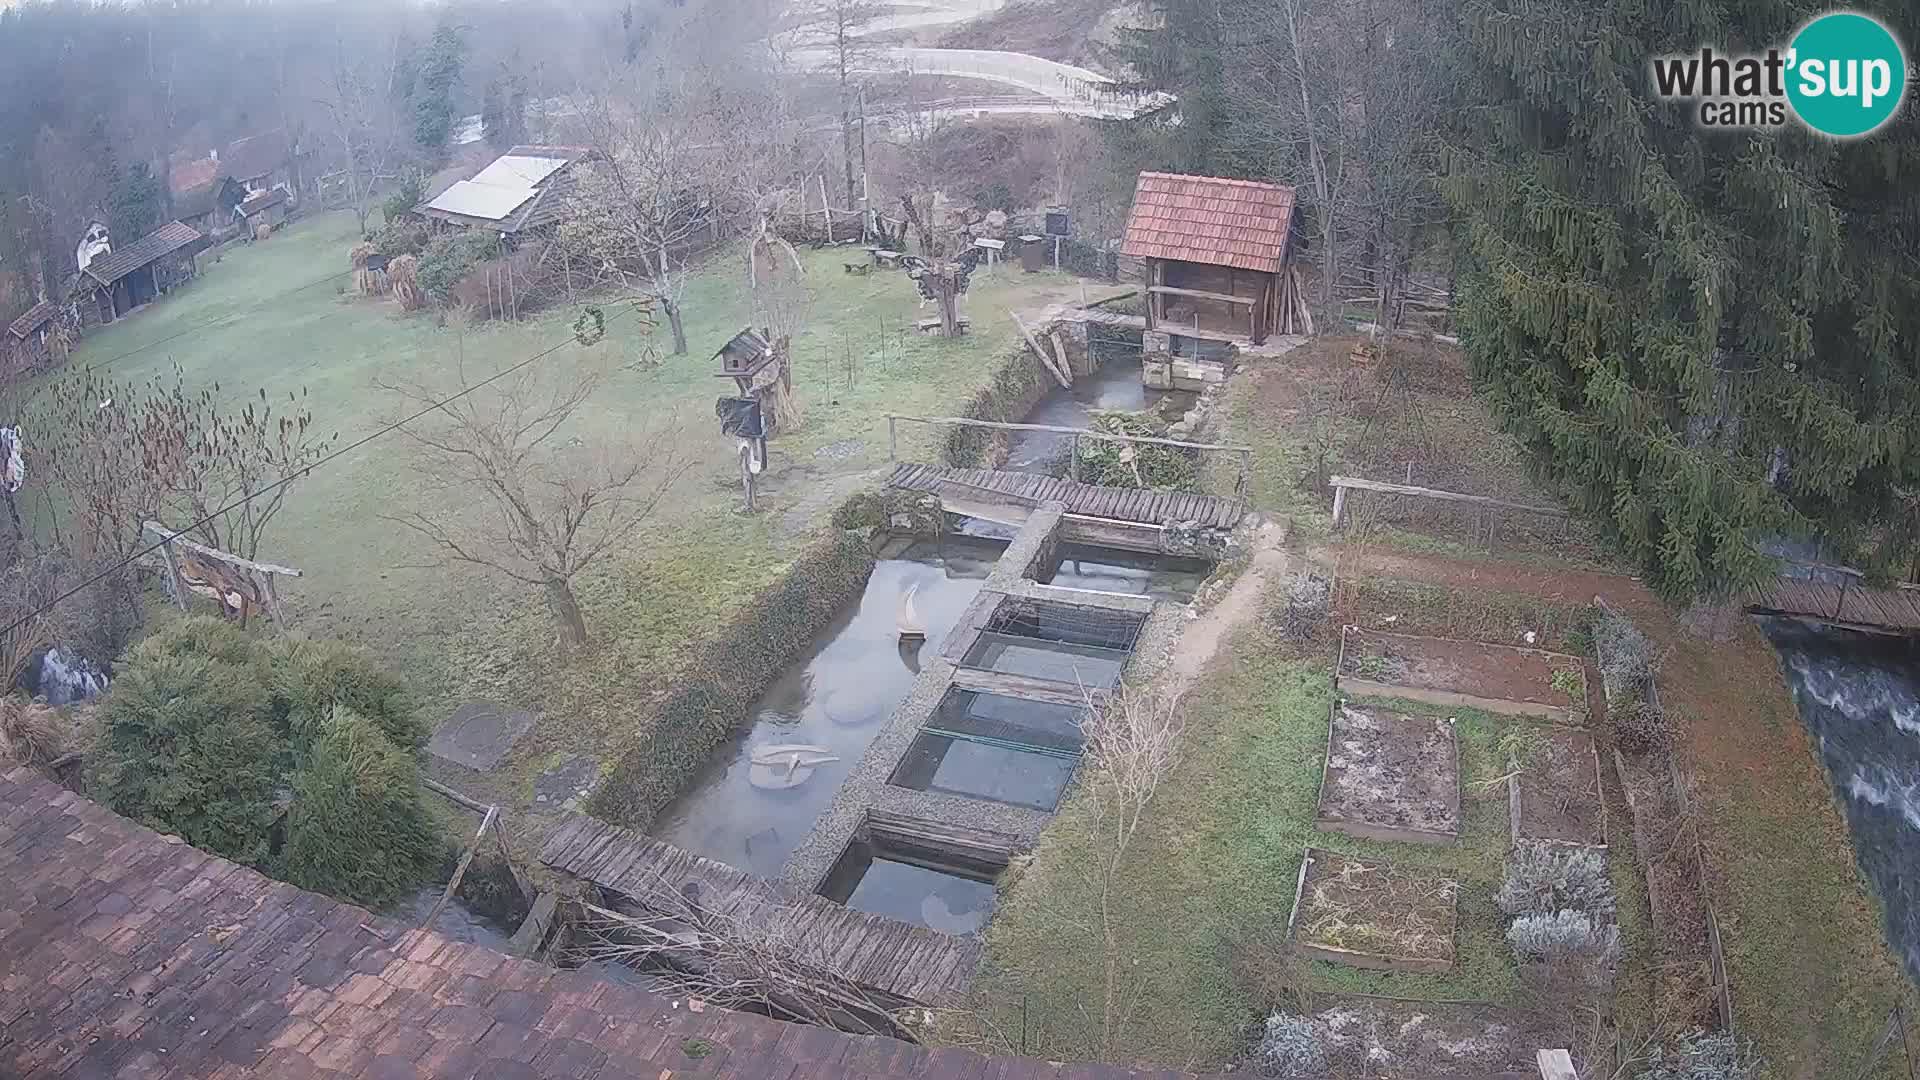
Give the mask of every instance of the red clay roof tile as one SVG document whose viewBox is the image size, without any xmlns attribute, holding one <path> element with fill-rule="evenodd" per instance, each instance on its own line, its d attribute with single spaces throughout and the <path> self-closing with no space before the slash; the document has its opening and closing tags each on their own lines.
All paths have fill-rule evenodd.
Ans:
<svg viewBox="0 0 1920 1080">
<path fill-rule="evenodd" d="M 1296 195 L 1292 187 L 1251 181 L 1144 171 L 1139 175 L 1121 252 L 1125 256 L 1185 261 L 1272 273 L 1282 272 L 1287 256 Z"/>
</svg>

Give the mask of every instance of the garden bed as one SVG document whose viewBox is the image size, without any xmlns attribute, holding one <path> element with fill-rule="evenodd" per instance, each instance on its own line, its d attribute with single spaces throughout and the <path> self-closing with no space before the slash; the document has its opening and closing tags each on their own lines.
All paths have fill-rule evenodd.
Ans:
<svg viewBox="0 0 1920 1080">
<path fill-rule="evenodd" d="M 1556 727 L 1544 733 L 1529 754 L 1509 778 L 1510 809 L 1513 839 L 1550 841 L 1600 847 L 1606 846 L 1606 824 L 1598 755 L 1593 738 L 1583 731 Z"/>
<path fill-rule="evenodd" d="M 1445 720 L 1340 702 L 1333 708 L 1315 825 L 1319 829 L 1365 839 L 1441 844 L 1457 842 L 1460 829 L 1459 756 L 1452 724 Z"/>
<path fill-rule="evenodd" d="M 1493 1078 L 1537 1076 L 1536 1047 L 1560 1045 L 1565 1033 L 1551 1028 L 1544 1030 L 1525 1012 L 1488 1005 L 1357 997 L 1338 1001 L 1310 1018 L 1327 1056 L 1330 1076 L 1342 1080 L 1487 1080 Z"/>
<path fill-rule="evenodd" d="M 1586 690 L 1582 661 L 1575 657 L 1539 650 L 1452 639 L 1376 632 L 1349 626 L 1343 629 L 1337 684 L 1350 695 L 1398 697 L 1437 704 L 1466 706 L 1503 714 L 1536 716 L 1564 724 L 1584 719 Z"/>
<path fill-rule="evenodd" d="M 1456 960 L 1457 882 L 1379 860 L 1342 855 L 1309 846 L 1299 875 L 1290 924 L 1291 936 L 1302 955 L 1359 968 L 1407 972 L 1444 972 L 1452 969 Z"/>
</svg>

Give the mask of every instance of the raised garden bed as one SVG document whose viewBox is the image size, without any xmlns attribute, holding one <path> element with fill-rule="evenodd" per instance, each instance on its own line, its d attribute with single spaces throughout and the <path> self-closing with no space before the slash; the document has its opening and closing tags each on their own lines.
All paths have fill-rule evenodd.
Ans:
<svg viewBox="0 0 1920 1080">
<path fill-rule="evenodd" d="M 1342 855 L 1309 846 L 1298 878 L 1295 901 L 1290 918 L 1290 934 L 1301 954 L 1331 962 L 1368 969 L 1410 972 L 1443 972 L 1452 970 L 1456 957 L 1455 945 L 1457 881 L 1379 860 Z"/>
<path fill-rule="evenodd" d="M 1513 840 L 1536 840 L 1605 847 L 1606 843 L 1606 820 L 1600 777 L 1600 764 L 1594 741 L 1586 732 L 1567 728 L 1552 728 L 1540 734 L 1537 743 L 1509 779 L 1509 798 Z"/>
<path fill-rule="evenodd" d="M 1452 724 L 1441 718 L 1411 715 L 1342 701 L 1333 707 L 1315 826 L 1319 829 L 1367 839 L 1443 844 L 1457 842 L 1460 825 L 1459 751 Z"/>
<path fill-rule="evenodd" d="M 1586 686 L 1582 663 L 1578 658 L 1546 651 L 1452 639 L 1383 633 L 1350 626 L 1344 628 L 1338 670 L 1338 686 L 1354 696 L 1389 696 L 1438 704 L 1470 707 L 1500 714 L 1534 716 L 1561 723 L 1575 723 L 1584 719 Z"/>
</svg>

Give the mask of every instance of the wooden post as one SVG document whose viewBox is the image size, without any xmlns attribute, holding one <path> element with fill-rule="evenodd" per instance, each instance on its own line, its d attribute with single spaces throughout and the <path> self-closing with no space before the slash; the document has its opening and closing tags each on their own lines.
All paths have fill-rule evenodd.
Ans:
<svg viewBox="0 0 1920 1080">
<path fill-rule="evenodd" d="M 887 418 L 888 442 L 888 458 L 889 462 L 897 460 L 897 445 L 896 418 L 890 413 Z"/>
<path fill-rule="evenodd" d="M 1076 482 L 1080 481 L 1081 468 L 1079 450 L 1079 436 L 1076 434 L 1071 437 L 1070 446 L 1070 478 Z"/>
<path fill-rule="evenodd" d="M 182 612 L 188 609 L 186 598 L 186 585 L 179 570 L 171 539 L 162 541 L 161 548 L 168 568 L 173 591 L 176 602 Z"/>
<path fill-rule="evenodd" d="M 817 174 L 816 179 L 818 180 L 820 193 L 823 201 L 823 212 L 826 228 L 826 242 L 830 247 L 834 242 L 832 227 L 832 216 L 824 182 L 824 174 Z"/>
<path fill-rule="evenodd" d="M 275 589 L 272 582 L 272 576 L 256 571 L 250 571 L 260 587 L 262 595 L 265 599 L 269 615 L 277 629 L 284 633 L 286 626 Z"/>
<path fill-rule="evenodd" d="M 498 812 L 497 806 L 490 806 L 487 810 L 472 842 L 463 854 L 441 897 L 430 910 L 420 925 L 424 928 L 429 928 L 441 910 L 453 896 L 487 832 L 493 824 Z"/>
<path fill-rule="evenodd" d="M 1239 464 L 1239 475 L 1236 486 L 1237 493 L 1243 503 L 1250 503 L 1251 450 L 1243 449 L 1238 452 Z"/>
<path fill-rule="evenodd" d="M 1336 530 L 1341 522 L 1348 489 L 1343 486 L 1336 486 L 1335 491 L 1332 519 L 1332 525 Z"/>
<path fill-rule="evenodd" d="M 1073 382 L 1069 375 L 1057 368 L 1046 350 L 1041 346 L 1036 338 L 1016 313 L 1009 309 L 1008 314 L 1015 323 L 1029 347 L 1040 361 L 1045 369 L 1051 373 L 1063 388 L 1070 388 Z"/>
</svg>

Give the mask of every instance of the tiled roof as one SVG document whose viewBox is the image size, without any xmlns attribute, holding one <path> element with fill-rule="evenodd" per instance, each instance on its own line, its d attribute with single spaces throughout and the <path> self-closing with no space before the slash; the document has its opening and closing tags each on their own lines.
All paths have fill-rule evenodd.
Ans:
<svg viewBox="0 0 1920 1080">
<path fill-rule="evenodd" d="M 23 340 L 32 332 L 54 318 L 58 310 L 58 306 L 49 300 L 42 300 L 12 322 L 7 331 L 15 338 Z"/>
<path fill-rule="evenodd" d="M 201 239 L 201 233 L 179 221 L 172 221 L 134 242 L 95 259 L 85 270 L 86 275 L 93 278 L 102 285 L 110 285 L 138 268 L 190 245 Z"/>
<path fill-rule="evenodd" d="M 220 173 L 220 163 L 212 157 L 175 161 L 170 167 L 169 179 L 172 190 L 176 197 L 212 185 Z"/>
<path fill-rule="evenodd" d="M 1293 187 L 1249 181 L 1153 172 L 1140 173 L 1121 252 L 1125 256 L 1177 260 L 1274 273 L 1282 271 L 1295 199 Z"/>
<path fill-rule="evenodd" d="M 890 1039 L 854 1036 L 711 1007 L 696 1013 L 677 999 L 452 941 L 273 880 L 127 821 L 21 768 L 0 772 L 0 1076 L 169 1080 L 444 1078 L 611 1080 L 989 1080 L 1177 1080 L 1173 1073 L 983 1057 L 961 1049 L 927 1050 Z"/>
</svg>

